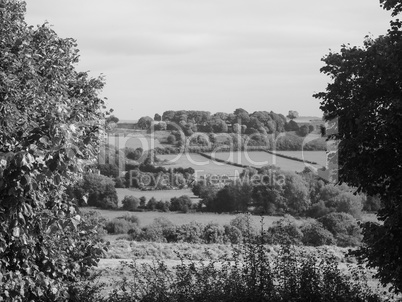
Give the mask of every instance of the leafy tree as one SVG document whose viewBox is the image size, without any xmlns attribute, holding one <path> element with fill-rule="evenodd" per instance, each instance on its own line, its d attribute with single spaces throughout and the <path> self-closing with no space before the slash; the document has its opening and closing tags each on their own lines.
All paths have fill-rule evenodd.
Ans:
<svg viewBox="0 0 402 302">
<path fill-rule="evenodd" d="M 176 111 L 168 110 L 170 111 L 165 111 L 162 116 L 162 120 L 165 121 L 172 121 L 174 120 L 175 112 Z"/>
<path fill-rule="evenodd" d="M 121 207 L 125 210 L 130 211 L 136 211 L 140 204 L 140 200 L 137 198 L 133 196 L 129 196 L 127 195 L 123 198 L 122 202 L 123 206 Z"/>
<path fill-rule="evenodd" d="M 192 202 L 189 196 L 185 195 L 183 195 L 179 197 L 175 197 L 171 198 L 170 202 L 170 206 L 169 210 L 171 211 L 175 211 L 188 212 L 190 208 L 191 210 L 192 204 Z"/>
<path fill-rule="evenodd" d="M 143 117 L 142 117 L 138 120 L 137 125 L 140 129 L 150 129 L 150 128 L 153 123 L 153 119 L 151 117 L 147 116 Z"/>
<path fill-rule="evenodd" d="M 111 116 L 107 117 L 105 121 L 107 122 L 105 123 L 117 123 L 119 122 L 119 118 L 118 118 L 113 115 L 109 115 Z"/>
<path fill-rule="evenodd" d="M 298 133 L 300 136 L 304 137 L 308 135 L 309 133 L 309 127 L 307 125 L 303 125 L 301 126 L 300 127 Z"/>
<path fill-rule="evenodd" d="M 363 230 L 365 244 L 357 253 L 361 261 L 367 261 L 369 267 L 378 268 L 378 275 L 383 283 L 391 283 L 396 292 L 402 292 L 402 259 L 399 254 L 402 249 L 402 209 L 401 204 L 402 188 L 401 184 L 402 176 L 401 168 L 402 160 L 400 153 L 402 149 L 402 102 L 400 101 L 402 76 L 402 38 L 401 21 L 391 21 L 391 27 L 387 34 L 374 39 L 367 37 L 362 47 L 342 46 L 340 53 L 331 52 L 323 58 L 325 64 L 321 71 L 333 79 L 324 92 L 314 95 L 321 100 L 321 108 L 327 121 L 338 119 L 336 131 L 326 131 L 329 137 L 339 141 L 338 152 L 338 173 L 339 181 L 345 182 L 370 196 L 379 196 L 383 206 L 378 212 L 378 218 L 382 224 L 366 223 Z M 392 11 L 393 16 L 401 12 L 402 4 L 401 0 L 379 0 L 384 8 Z"/>
<path fill-rule="evenodd" d="M 170 134 L 167 138 L 167 142 L 170 144 L 175 144 L 176 142 L 176 136 L 172 134 Z"/>
<path fill-rule="evenodd" d="M 298 118 L 299 116 L 298 112 L 296 111 L 290 110 L 287 116 L 288 118 L 292 120 Z"/>
<path fill-rule="evenodd" d="M 162 119 L 162 117 L 157 113 L 155 113 L 154 117 L 154 121 L 161 121 Z"/>
<path fill-rule="evenodd" d="M 102 252 L 94 233 L 94 228 L 78 215 L 74 202 L 66 192 L 66 188 L 75 184 L 84 169 L 84 163 L 94 158 L 98 150 L 98 136 L 102 130 L 104 101 L 97 96 L 104 85 L 102 78 L 89 78 L 87 73 L 77 72 L 75 68 L 79 56 L 74 39 L 62 39 L 46 24 L 37 28 L 30 27 L 24 22 L 25 3 L 21 1 L 8 1 L 0 0 L 0 187 L 0 301 L 47 301 L 66 300 L 75 284 L 89 275 L 90 268 L 96 264 Z"/>
<path fill-rule="evenodd" d="M 240 134 L 241 132 L 241 127 L 238 123 L 234 123 L 232 127 L 233 131 L 233 133 Z"/>
<path fill-rule="evenodd" d="M 292 120 L 290 121 L 286 124 L 286 129 L 284 130 L 289 131 L 299 131 L 299 127 L 297 123 L 298 122 L 296 122 Z"/>
<path fill-rule="evenodd" d="M 234 115 L 236 116 L 236 121 L 240 121 L 241 124 L 244 125 L 248 124 L 250 117 L 247 111 L 241 108 L 239 108 L 234 111 Z"/>
<path fill-rule="evenodd" d="M 285 130 L 284 127 L 286 123 L 286 119 L 283 115 L 277 114 L 272 111 L 271 110 L 270 115 L 272 119 L 275 123 L 276 127 L 276 131 L 279 132 L 283 132 Z"/>
<path fill-rule="evenodd" d="M 332 233 L 337 241 L 337 245 L 342 246 L 353 246 L 360 245 L 361 238 L 361 234 L 359 226 L 355 218 L 349 214 L 343 213 L 331 213 L 318 219 L 318 220 L 326 229 Z"/>
<path fill-rule="evenodd" d="M 283 197 L 285 200 L 287 211 L 285 212 L 292 214 L 292 215 L 304 213 L 310 206 L 310 202 L 308 186 L 301 176 L 293 172 L 282 172 L 285 176 L 285 184 L 283 187 Z"/>
<path fill-rule="evenodd" d="M 120 173 L 119 170 L 119 168 L 114 164 L 98 164 L 98 168 L 100 172 L 102 175 L 114 178 L 118 177 Z"/>
<path fill-rule="evenodd" d="M 118 204 L 118 200 L 114 182 L 111 178 L 101 175 L 90 173 L 86 173 L 81 181 L 77 184 L 80 193 L 76 195 L 77 200 L 87 199 L 87 203 L 89 206 L 93 206 L 106 209 L 113 209 L 117 208 Z"/>
</svg>

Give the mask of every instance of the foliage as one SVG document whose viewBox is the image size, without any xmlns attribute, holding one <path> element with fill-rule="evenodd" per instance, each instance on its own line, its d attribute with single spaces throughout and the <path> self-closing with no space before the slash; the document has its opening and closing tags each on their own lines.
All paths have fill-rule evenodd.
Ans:
<svg viewBox="0 0 402 302">
<path fill-rule="evenodd" d="M 230 221 L 230 225 L 239 229 L 243 237 L 253 237 L 257 232 L 255 228 L 251 223 L 249 214 L 238 214 L 235 218 Z"/>
<path fill-rule="evenodd" d="M 107 163 L 108 164 L 98 164 L 97 168 L 99 169 L 100 174 L 102 174 L 102 175 L 114 178 L 117 178 L 119 175 L 120 174 L 118 166 L 112 163 L 111 164 Z"/>
<path fill-rule="evenodd" d="M 142 117 L 138 120 L 137 125 L 140 129 L 150 129 L 153 123 L 153 119 L 152 118 L 148 116 L 143 116 L 145 117 Z"/>
<path fill-rule="evenodd" d="M 46 24 L 36 28 L 28 26 L 24 20 L 25 2 L 0 0 L 0 7 L 0 185 L 0 299 L 8 301 L 50 301 L 66 299 L 68 292 L 79 280 L 87 277 L 90 268 L 96 264 L 101 253 L 95 230 L 76 213 L 74 202 L 65 192 L 66 188 L 74 185 L 83 169 L 83 165 L 93 159 L 98 150 L 98 136 L 103 129 L 104 113 L 104 101 L 97 96 L 104 85 L 102 78 L 89 78 L 87 73 L 77 72 L 75 68 L 79 56 L 74 39 L 62 39 Z"/>
<path fill-rule="evenodd" d="M 355 218 L 349 214 L 343 213 L 330 213 L 318 219 L 318 220 L 324 227 L 326 229 L 332 233 L 334 237 L 337 241 L 337 246 L 356 246 L 360 245 L 361 239 L 361 232 L 358 224 Z"/>
<path fill-rule="evenodd" d="M 336 241 L 332 233 L 327 230 L 320 222 L 314 220 L 312 221 L 307 221 L 301 226 L 301 230 L 303 234 L 302 243 L 307 246 L 335 245 Z"/>
<path fill-rule="evenodd" d="M 83 200 L 87 199 L 87 203 L 89 206 L 93 206 L 105 209 L 114 209 L 118 207 L 118 199 L 114 181 L 108 177 L 101 175 L 90 173 L 86 173 L 81 181 L 77 183 L 75 190 L 75 197 L 79 200 Z"/>
<path fill-rule="evenodd" d="M 107 123 L 117 123 L 119 122 L 119 118 L 115 117 L 117 116 L 111 115 L 107 117 L 105 121 Z"/>
<path fill-rule="evenodd" d="M 250 242 L 240 245 L 233 258 L 206 261 L 189 261 L 183 258 L 180 264 L 170 270 L 162 260 L 151 264 L 141 265 L 137 263 L 124 263 L 125 267 L 130 269 L 129 277 L 112 285 L 114 289 L 104 300 L 115 302 L 141 301 L 145 302 L 162 301 L 215 301 L 219 302 L 234 301 L 258 301 L 263 302 L 302 301 L 377 302 L 381 301 L 380 297 L 372 292 L 368 286 L 365 274 L 359 268 L 352 270 L 348 276 L 338 268 L 337 260 L 329 254 L 322 253 L 311 254 L 300 251 L 288 246 L 282 246 L 277 253 L 273 254 L 271 250 L 257 240 L 256 244 Z"/>
<path fill-rule="evenodd" d="M 129 211 L 133 211 L 137 210 L 140 204 L 140 200 L 137 198 L 131 195 L 129 196 L 127 195 L 123 198 L 122 203 L 122 209 L 125 210 Z"/>
<path fill-rule="evenodd" d="M 189 196 L 187 195 L 183 195 L 183 196 L 171 198 L 169 210 L 172 211 L 178 211 L 186 213 L 187 212 L 192 208 L 192 202 Z"/>
<path fill-rule="evenodd" d="M 111 221 L 107 222 L 105 226 L 106 231 L 110 234 L 128 234 L 129 232 L 138 228 L 138 224 L 122 218 L 116 218 Z"/>
<path fill-rule="evenodd" d="M 299 135 L 303 137 L 307 136 L 310 133 L 309 126 L 305 125 L 303 125 L 299 127 L 298 134 Z"/>
<path fill-rule="evenodd" d="M 285 217 L 275 222 L 274 222 L 272 226 L 268 228 L 264 235 L 264 239 L 267 243 L 271 244 L 300 245 L 302 242 L 303 234 L 297 224 L 295 220 L 292 216 L 285 216 Z"/>
<path fill-rule="evenodd" d="M 161 121 L 162 119 L 162 117 L 157 113 L 155 113 L 154 117 L 154 121 Z"/>
<path fill-rule="evenodd" d="M 385 35 L 374 38 L 367 37 L 362 47 L 343 45 L 339 53 L 331 52 L 323 58 L 324 66 L 321 71 L 332 79 L 325 91 L 314 95 L 321 100 L 321 108 L 326 119 L 336 127 L 327 131 L 328 138 L 339 141 L 337 156 L 339 161 L 337 173 L 340 181 L 345 182 L 370 196 L 379 196 L 383 206 L 378 212 L 378 218 L 382 223 L 377 225 L 368 222 L 363 229 L 365 246 L 357 253 L 362 261 L 366 261 L 369 266 L 378 269 L 378 275 L 384 283 L 391 282 L 396 292 L 402 292 L 402 259 L 400 255 L 402 244 L 402 212 L 400 204 L 402 189 L 400 184 L 402 179 L 400 154 L 402 137 L 402 124 L 401 120 L 402 104 L 399 97 L 401 93 L 402 61 L 402 38 L 401 21 L 391 21 L 391 27 Z M 381 4 L 395 16 L 401 11 L 402 3 L 398 0 L 380 0 Z"/>
</svg>

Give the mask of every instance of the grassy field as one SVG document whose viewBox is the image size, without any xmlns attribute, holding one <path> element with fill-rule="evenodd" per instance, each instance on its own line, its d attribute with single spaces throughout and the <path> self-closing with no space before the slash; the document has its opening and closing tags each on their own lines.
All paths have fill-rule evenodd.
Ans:
<svg viewBox="0 0 402 302">
<path fill-rule="evenodd" d="M 162 160 L 166 160 L 165 167 L 191 167 L 197 171 L 197 175 L 211 174 L 216 175 L 227 175 L 232 177 L 236 175 L 238 176 L 243 170 L 243 168 L 238 167 L 208 159 L 194 153 L 182 153 L 184 154 L 157 155 Z M 288 159 L 270 154 L 266 152 L 260 151 L 236 152 L 219 152 L 208 154 L 213 157 L 235 163 L 258 168 L 268 165 L 274 164 L 284 170 L 289 171 L 301 171 L 307 166 L 302 162 Z M 318 168 L 325 165 L 325 151 L 306 151 L 302 153 L 301 151 L 281 151 L 277 153 L 317 162 L 320 165 L 313 165 Z"/>
<path fill-rule="evenodd" d="M 258 151 L 252 151 L 246 152 L 221 152 L 211 153 L 210 155 L 215 158 L 225 160 L 236 163 L 250 166 L 259 168 L 268 165 L 275 165 L 286 171 L 301 171 L 307 166 L 302 162 L 288 159 L 271 154 L 266 152 Z M 301 158 L 301 152 L 293 154 L 289 156 L 293 156 Z M 313 157 L 313 154 L 308 156 Z"/>
<path fill-rule="evenodd" d="M 139 131 L 127 130 L 127 131 L 110 134 L 106 137 L 105 143 L 116 146 L 118 149 L 131 148 L 135 149 L 140 147 L 144 150 L 152 149 L 158 147 L 163 147 L 162 143 L 163 144 L 167 142 L 167 136 L 171 133 L 167 131 L 156 131 L 152 134 L 146 132 L 148 131 Z"/>
<path fill-rule="evenodd" d="M 193 168 L 197 172 L 197 176 L 202 175 L 208 174 L 219 175 L 225 175 L 232 176 L 239 175 L 244 169 L 230 165 L 210 160 L 198 154 L 194 153 L 184 153 L 182 154 L 157 155 L 161 160 L 165 160 L 169 161 L 163 165 L 167 168 L 172 167 L 182 167 L 186 168 L 189 167 Z"/>
<path fill-rule="evenodd" d="M 307 151 L 301 152 L 303 151 L 275 151 L 276 153 L 281 154 L 288 156 L 295 157 L 306 160 L 311 161 L 317 162 L 319 165 L 324 166 L 326 165 L 326 152 L 324 151 Z"/>
</svg>

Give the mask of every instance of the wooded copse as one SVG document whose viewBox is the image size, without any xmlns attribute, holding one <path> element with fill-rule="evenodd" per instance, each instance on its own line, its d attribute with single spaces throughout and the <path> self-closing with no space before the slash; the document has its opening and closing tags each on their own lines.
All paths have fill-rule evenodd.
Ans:
<svg viewBox="0 0 402 302">
<path fill-rule="evenodd" d="M 176 111 L 170 110 L 163 113 L 160 122 L 159 120 L 160 114 L 155 114 L 157 121 L 148 116 L 142 117 L 138 120 L 137 125 L 139 129 L 150 129 L 152 126 L 154 130 L 182 130 L 187 137 L 197 132 L 212 133 L 227 133 L 256 134 L 254 133 L 268 134 L 279 133 L 287 131 L 297 131 L 301 136 L 305 136 L 317 128 L 311 124 L 304 124 L 299 126 L 296 122 L 292 120 L 288 122 L 287 118 L 282 114 L 278 114 L 272 111 L 256 111 L 250 114 L 242 108 L 238 108 L 232 113 L 219 112 L 212 114 L 208 111 L 182 110 Z"/>
</svg>

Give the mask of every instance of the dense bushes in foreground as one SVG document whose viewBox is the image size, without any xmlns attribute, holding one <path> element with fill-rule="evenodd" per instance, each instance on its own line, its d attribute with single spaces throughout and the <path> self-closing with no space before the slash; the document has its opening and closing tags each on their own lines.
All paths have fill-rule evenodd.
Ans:
<svg viewBox="0 0 402 302">
<path fill-rule="evenodd" d="M 336 258 L 324 252 L 309 253 L 284 244 L 276 254 L 271 248 L 259 243 L 261 238 L 258 237 L 239 246 L 232 256 L 223 259 L 207 261 L 193 261 L 182 258 L 181 264 L 171 267 L 162 261 L 151 264 L 125 263 L 121 267 L 123 280 L 116 280 L 112 285 L 113 291 L 101 294 L 102 284 L 94 285 L 89 283 L 77 291 L 76 300 L 124 302 L 135 301 L 151 302 L 155 301 L 212 301 L 217 302 L 222 301 L 262 301 L 278 302 L 287 301 L 338 301 L 373 302 L 382 300 L 377 294 L 372 292 L 367 283 L 367 277 L 361 268 L 355 267 L 346 272 L 340 270 Z"/>
</svg>

